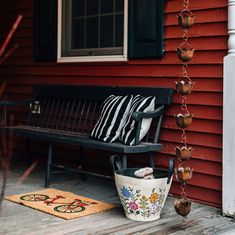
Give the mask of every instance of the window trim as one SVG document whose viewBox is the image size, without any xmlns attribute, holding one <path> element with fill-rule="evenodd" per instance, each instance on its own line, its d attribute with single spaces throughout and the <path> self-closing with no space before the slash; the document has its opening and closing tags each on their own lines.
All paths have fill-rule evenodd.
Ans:
<svg viewBox="0 0 235 235">
<path fill-rule="evenodd" d="M 124 31 L 123 46 L 123 53 L 122 55 L 118 55 L 90 56 L 74 56 L 64 57 L 61 55 L 62 45 L 62 1 L 64 0 L 58 0 L 58 24 L 57 45 L 57 62 L 59 63 L 80 62 L 102 62 L 127 61 L 128 59 L 127 50 L 128 52 L 128 0 L 124 0 L 124 28 L 123 33 Z"/>
</svg>

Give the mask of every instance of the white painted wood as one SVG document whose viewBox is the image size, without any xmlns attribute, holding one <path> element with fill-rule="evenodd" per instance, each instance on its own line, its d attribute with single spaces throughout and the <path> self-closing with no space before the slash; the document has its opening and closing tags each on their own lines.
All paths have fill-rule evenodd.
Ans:
<svg viewBox="0 0 235 235">
<path fill-rule="evenodd" d="M 228 0 L 228 32 L 229 36 L 228 45 L 229 50 L 228 53 L 231 54 L 235 54 L 235 0 Z"/>
<path fill-rule="evenodd" d="M 228 32 L 229 36 L 228 45 L 228 55 L 224 59 L 224 72 L 223 111 L 223 190 L 223 197 L 222 202 L 223 210 L 223 214 L 227 216 L 235 217 L 235 189 L 234 185 L 235 179 L 235 0 L 228 0 Z"/>
<path fill-rule="evenodd" d="M 61 53 L 62 45 L 61 46 L 62 38 L 62 0 L 58 0 L 58 11 L 57 15 L 58 13 L 57 32 L 57 59 L 58 61 L 61 57 Z"/>
<path fill-rule="evenodd" d="M 61 53 L 62 47 L 62 0 L 58 0 L 58 22 L 57 49 L 57 62 L 60 63 L 82 62 L 116 62 L 114 61 L 120 62 L 124 61 L 122 62 L 128 61 L 128 0 L 124 0 L 124 22 L 123 49 L 123 54 L 121 55 L 100 56 L 75 56 L 63 57 Z"/>
<path fill-rule="evenodd" d="M 90 56 L 66 57 L 58 57 L 57 62 L 60 63 L 65 63 L 82 62 L 107 62 L 124 61 L 124 62 L 128 60 L 127 57 L 121 55 L 119 56 Z"/>
</svg>

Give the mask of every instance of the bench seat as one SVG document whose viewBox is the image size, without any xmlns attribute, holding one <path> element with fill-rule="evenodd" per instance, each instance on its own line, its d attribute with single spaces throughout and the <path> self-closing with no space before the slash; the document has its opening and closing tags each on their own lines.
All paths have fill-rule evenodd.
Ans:
<svg viewBox="0 0 235 235">
<path fill-rule="evenodd" d="M 27 100 L 11 101 L 0 101 L 0 107 L 3 107 L 3 130 L 11 134 L 27 138 L 27 146 L 30 151 L 30 140 L 35 139 L 48 142 L 48 153 L 45 183 L 45 187 L 49 187 L 50 177 L 52 173 L 51 168 L 55 166 L 53 163 L 53 151 L 54 147 L 53 143 L 59 143 L 67 145 L 73 145 L 78 147 L 79 163 L 81 170 L 85 161 L 84 148 L 88 148 L 106 151 L 111 154 L 117 154 L 121 157 L 124 169 L 127 165 L 127 156 L 131 155 L 135 156 L 139 153 L 145 153 L 149 156 L 150 166 L 154 167 L 153 152 L 161 151 L 162 145 L 159 141 L 159 136 L 163 115 L 167 107 L 171 104 L 173 92 L 172 88 L 150 87 L 136 87 L 92 86 L 68 85 L 37 85 L 34 89 L 31 98 Z M 111 95 L 121 96 L 134 95 L 132 96 L 141 95 L 142 97 L 155 96 L 155 110 L 150 112 L 134 112 L 130 118 L 138 124 L 135 133 L 135 144 L 132 146 L 126 145 L 118 141 L 113 143 L 107 143 L 90 138 L 90 135 L 100 114 L 104 100 Z M 9 106 L 23 106 L 28 110 L 22 113 L 28 116 L 24 118 L 22 122 L 12 125 L 8 125 L 7 119 L 9 110 L 14 112 Z M 139 142 L 141 123 L 144 118 L 152 118 L 151 126 L 145 137 Z"/>
<path fill-rule="evenodd" d="M 66 144 L 78 145 L 78 146 L 110 151 L 118 153 L 141 153 L 153 151 L 160 151 L 162 148 L 162 144 L 157 143 L 153 143 L 141 142 L 135 146 L 131 146 L 125 145 L 119 142 L 109 143 L 102 142 L 91 138 L 89 135 L 81 133 L 72 133 L 69 131 L 64 131 L 51 129 L 41 128 L 26 126 L 16 126 L 9 129 L 14 132 L 15 135 L 22 136 L 35 139 L 48 141 Z"/>
</svg>

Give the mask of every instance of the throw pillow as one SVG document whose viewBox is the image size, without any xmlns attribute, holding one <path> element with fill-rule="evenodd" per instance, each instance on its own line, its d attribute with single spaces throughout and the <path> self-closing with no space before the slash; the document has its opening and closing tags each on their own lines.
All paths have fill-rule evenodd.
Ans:
<svg viewBox="0 0 235 235">
<path fill-rule="evenodd" d="M 91 137 L 102 141 L 110 143 L 113 142 L 118 139 L 122 128 L 126 121 L 127 116 L 130 110 L 131 105 L 133 97 L 133 96 L 130 95 L 126 96 L 119 96 L 111 95 L 104 101 L 100 116 L 93 129 L 91 133 Z"/>
<path fill-rule="evenodd" d="M 154 111 L 155 107 L 156 98 L 151 96 L 149 97 L 144 97 L 140 95 L 138 95 L 133 98 L 133 100 L 130 111 L 128 115 L 127 120 L 121 132 L 119 139 L 122 143 L 129 145 L 134 145 L 135 143 L 135 138 L 137 125 L 138 123 L 134 120 L 131 119 L 133 113 L 137 111 L 144 112 Z M 140 132 L 139 141 L 141 141 L 147 133 L 150 127 L 152 120 L 151 118 L 143 118 L 142 120 Z"/>
</svg>

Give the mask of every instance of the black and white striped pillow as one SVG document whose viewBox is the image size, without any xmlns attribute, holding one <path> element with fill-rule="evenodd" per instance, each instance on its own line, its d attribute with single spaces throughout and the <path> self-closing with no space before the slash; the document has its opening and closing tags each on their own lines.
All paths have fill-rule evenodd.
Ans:
<svg viewBox="0 0 235 235">
<path fill-rule="evenodd" d="M 144 97 L 140 95 L 136 95 L 133 99 L 130 111 L 128 115 L 127 120 L 121 132 L 119 139 L 122 143 L 129 145 L 134 145 L 135 143 L 135 137 L 137 125 L 136 121 L 131 119 L 133 113 L 137 111 L 144 112 L 154 111 L 155 107 L 156 98 L 152 96 L 148 97 Z M 142 120 L 140 132 L 139 141 L 141 141 L 147 133 L 150 127 L 152 120 L 151 118 L 145 118 Z"/>
<path fill-rule="evenodd" d="M 102 141 L 110 143 L 113 142 L 118 139 L 122 128 L 126 121 L 128 113 L 129 113 L 133 97 L 132 95 L 124 96 L 119 96 L 111 95 L 104 101 L 100 116 L 91 133 L 91 137 Z"/>
</svg>

